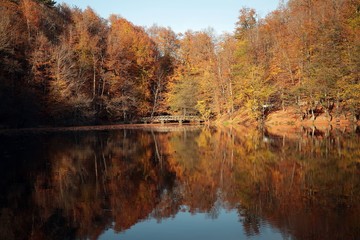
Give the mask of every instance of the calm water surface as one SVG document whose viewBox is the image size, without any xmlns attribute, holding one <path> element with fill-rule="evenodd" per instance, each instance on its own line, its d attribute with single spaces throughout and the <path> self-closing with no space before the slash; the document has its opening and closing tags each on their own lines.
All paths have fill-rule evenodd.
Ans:
<svg viewBox="0 0 360 240">
<path fill-rule="evenodd" d="M 265 131 L 240 131 L 232 129 L 216 129 L 196 127 L 179 127 L 175 128 L 129 129 L 105 131 L 34 133 L 0 133 L 0 239 L 127 239 L 131 240 L 150 239 L 158 240 L 195 239 L 360 239 L 360 136 L 356 131 L 346 132 L 335 130 L 322 132 L 314 129 L 299 129 L 298 133 L 271 134 Z"/>
</svg>

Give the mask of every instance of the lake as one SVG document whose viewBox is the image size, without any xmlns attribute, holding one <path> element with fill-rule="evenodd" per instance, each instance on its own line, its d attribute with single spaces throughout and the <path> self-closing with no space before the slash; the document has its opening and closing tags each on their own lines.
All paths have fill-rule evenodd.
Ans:
<svg viewBox="0 0 360 240">
<path fill-rule="evenodd" d="M 0 149 L 0 239 L 120 239 L 129 240 L 152 239 L 156 240 L 197 239 L 360 239 L 360 131 L 301 129 L 295 133 L 273 134 L 267 131 L 224 129 L 195 126 L 177 127 L 163 127 L 93 131 L 35 132 L 1 132 Z"/>
</svg>

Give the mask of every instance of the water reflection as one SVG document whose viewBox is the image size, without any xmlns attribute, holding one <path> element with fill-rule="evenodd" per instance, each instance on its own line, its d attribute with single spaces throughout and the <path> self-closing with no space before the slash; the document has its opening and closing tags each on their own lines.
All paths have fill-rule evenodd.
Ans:
<svg viewBox="0 0 360 240">
<path fill-rule="evenodd" d="M 278 135 L 256 131 L 239 131 L 234 129 L 178 128 L 173 131 L 160 132 L 159 129 L 107 131 L 42 134 L 6 135 L 1 137 L 0 152 L 1 156 L 0 239 L 110 239 L 120 234 L 121 239 L 149 239 L 149 230 L 155 239 L 169 239 L 169 234 L 177 235 L 187 223 L 192 228 L 182 235 L 187 239 L 218 239 L 219 237 L 243 239 L 249 237 L 261 239 L 279 238 L 290 239 L 357 239 L 360 235 L 360 138 L 357 132 L 342 132 L 335 130 L 322 132 L 316 129 L 303 129 L 297 133 L 290 133 Z"/>
</svg>

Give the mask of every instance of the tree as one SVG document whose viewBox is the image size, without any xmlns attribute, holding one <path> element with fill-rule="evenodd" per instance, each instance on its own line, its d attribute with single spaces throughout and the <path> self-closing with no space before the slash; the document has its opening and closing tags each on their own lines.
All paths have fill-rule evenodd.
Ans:
<svg viewBox="0 0 360 240">
<path fill-rule="evenodd" d="M 179 43 L 178 36 L 169 28 L 159 27 L 155 25 L 150 28 L 147 31 L 150 37 L 154 42 L 156 47 L 157 57 L 156 55 L 155 74 L 154 79 L 151 83 L 151 91 L 153 100 L 153 104 L 151 112 L 151 118 L 157 112 L 166 112 L 166 99 L 165 95 L 168 91 L 168 86 L 170 82 L 176 67 L 177 63 L 177 52 L 179 48 Z"/>
<path fill-rule="evenodd" d="M 106 52 L 107 56 L 106 62 L 107 76 L 110 85 L 108 97 L 107 108 L 112 115 L 124 121 L 129 121 L 139 115 L 146 115 L 151 111 L 149 102 L 151 102 L 150 85 L 150 80 L 154 78 L 154 66 L 156 55 L 154 44 L 142 28 L 135 26 L 126 20 L 122 18 L 113 15 L 110 19 L 110 28 L 107 43 L 107 48 Z M 122 113 L 119 116 L 118 112 Z"/>
<path fill-rule="evenodd" d="M 236 57 L 235 55 L 237 47 L 237 40 L 231 35 L 224 35 L 221 40 L 217 47 L 219 49 L 216 51 L 217 59 L 217 77 L 219 85 L 219 89 L 218 89 L 220 97 L 220 103 L 221 108 L 220 112 L 223 114 L 225 113 L 229 114 L 233 114 L 235 110 L 235 106 L 234 101 L 235 97 L 234 88 L 234 76 L 233 67 L 236 63 Z"/>
<path fill-rule="evenodd" d="M 54 7 L 56 3 L 56 1 L 50 0 L 36 0 L 39 1 L 41 3 L 45 4 L 45 5 L 50 7 Z"/>
<path fill-rule="evenodd" d="M 257 23 L 257 19 L 256 12 L 254 9 L 243 7 L 245 8 L 240 9 L 239 13 L 238 22 L 236 23 L 235 36 L 237 38 L 242 38 L 249 33 L 248 32 L 248 31 L 256 27 Z"/>
<path fill-rule="evenodd" d="M 92 101 L 91 94 L 88 93 L 86 86 L 87 81 L 82 70 L 81 65 L 79 65 L 77 53 L 69 39 L 63 37 L 60 44 L 52 49 L 52 56 L 51 69 L 52 77 L 49 85 L 50 90 L 47 96 L 48 107 L 49 115 L 57 122 L 62 122 L 66 124 L 76 124 L 89 122 L 93 121 L 95 113 L 92 107 Z"/>
<path fill-rule="evenodd" d="M 172 88 L 168 97 L 168 102 L 170 106 L 170 110 L 174 113 L 182 115 L 192 115 L 197 114 L 198 101 L 201 101 L 201 98 L 199 96 L 199 84 L 197 79 L 192 76 L 181 76 L 181 78 L 177 79 Z M 207 109 L 207 106 L 201 106 L 204 110 Z"/>
<path fill-rule="evenodd" d="M 34 49 L 29 60 L 32 67 L 33 81 L 33 86 L 38 89 L 41 95 L 44 96 L 48 93 L 49 89 L 48 85 L 51 77 L 51 51 L 53 47 L 51 43 L 47 38 L 47 37 L 40 33 L 40 34 L 35 37 L 34 42 Z"/>
<path fill-rule="evenodd" d="M 0 125 L 15 127 L 19 127 L 30 126 L 39 122 L 39 100 L 31 85 L 31 69 L 27 61 L 30 47 L 28 46 L 27 37 L 26 22 L 22 13 L 21 4 L 8 0 L 0 2 L 0 53 Z"/>
<path fill-rule="evenodd" d="M 256 20 L 256 14 L 253 9 L 243 8 L 240 12 L 239 21 L 237 22 L 236 35 L 237 40 L 235 54 L 235 61 L 233 61 L 233 73 L 235 78 L 234 91 L 236 96 L 234 99 L 236 105 L 241 106 L 241 110 L 248 113 L 248 114 L 252 119 L 260 121 L 264 120 L 265 107 L 269 105 L 271 100 L 271 97 L 274 93 L 274 89 L 271 85 L 270 81 L 267 77 L 267 73 L 266 68 L 268 59 L 266 45 L 263 45 L 262 41 L 263 39 L 259 36 L 261 25 Z"/>
<path fill-rule="evenodd" d="M 212 116 L 217 114 L 220 112 L 219 107 L 219 96 L 217 92 L 216 67 L 215 45 L 210 32 L 194 32 L 188 31 L 180 41 L 179 58 L 180 62 L 175 73 L 175 80 L 171 85 L 168 100 L 169 98 L 169 106 L 173 109 L 178 109 L 175 111 L 179 111 L 179 107 L 172 104 L 177 103 L 182 99 L 192 99 L 191 100 L 182 100 L 187 102 L 194 99 L 196 99 L 194 106 L 183 107 L 189 109 L 197 107 L 197 101 L 202 101 L 201 105 L 198 105 L 205 109 L 210 111 Z M 189 84 L 193 88 L 192 92 L 185 90 L 189 87 L 183 85 Z M 176 101 L 173 99 L 179 99 Z"/>
<path fill-rule="evenodd" d="M 82 12 L 74 12 L 73 16 L 75 28 L 73 34 L 74 47 L 77 52 L 80 66 L 84 72 L 86 72 L 85 76 L 87 84 L 92 93 L 92 98 L 94 99 L 100 95 L 104 90 L 100 88 L 105 84 L 99 84 L 101 79 L 100 73 L 104 63 L 107 29 L 105 20 L 99 17 L 92 9 L 88 7 Z"/>
</svg>

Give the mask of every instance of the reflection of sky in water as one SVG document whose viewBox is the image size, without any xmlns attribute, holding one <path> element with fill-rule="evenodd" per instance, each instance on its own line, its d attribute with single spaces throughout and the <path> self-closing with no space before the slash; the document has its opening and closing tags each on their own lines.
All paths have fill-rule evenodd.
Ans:
<svg viewBox="0 0 360 240">
<path fill-rule="evenodd" d="M 156 219 L 152 219 L 138 223 L 128 230 L 121 233 L 115 233 L 113 229 L 109 229 L 102 234 L 99 239 L 104 240 L 120 239 L 125 240 L 143 240 L 147 239 L 160 240 L 189 240 L 194 239 L 198 240 L 202 239 L 211 240 L 218 240 L 222 239 L 227 240 L 252 239 L 254 240 L 258 239 L 275 240 L 285 238 L 281 234 L 263 221 L 259 227 L 260 235 L 246 236 L 242 225 L 239 221 L 239 217 L 237 211 L 228 211 L 224 209 L 221 209 L 217 218 L 213 220 L 207 213 L 202 213 L 192 214 L 188 212 L 179 212 L 174 218 L 164 219 L 159 223 Z"/>
</svg>

